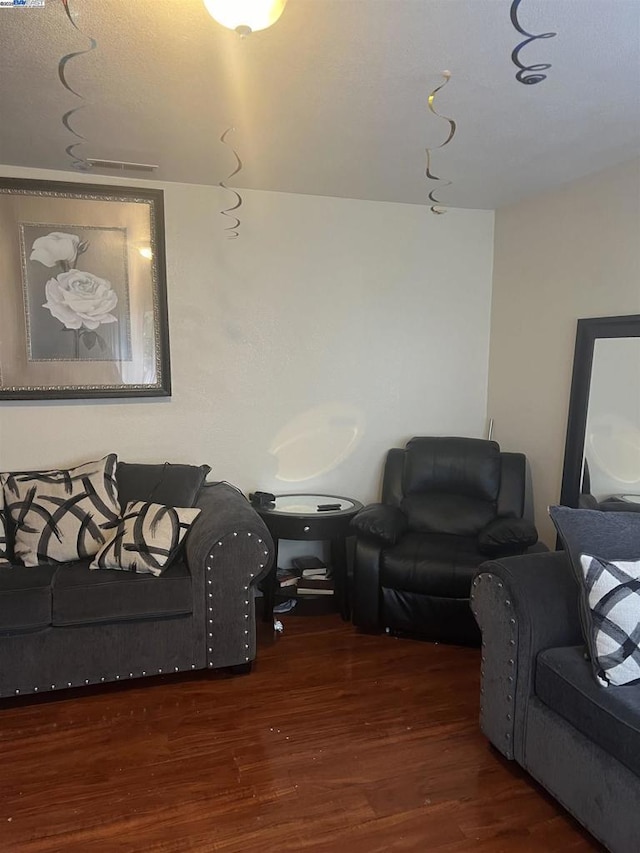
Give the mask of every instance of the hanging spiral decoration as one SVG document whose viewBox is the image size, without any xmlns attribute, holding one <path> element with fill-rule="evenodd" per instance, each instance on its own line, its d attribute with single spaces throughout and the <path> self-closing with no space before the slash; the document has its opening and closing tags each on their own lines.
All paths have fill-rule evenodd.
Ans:
<svg viewBox="0 0 640 853">
<path fill-rule="evenodd" d="M 541 39 L 546 39 L 555 37 L 558 33 L 550 32 L 534 35 L 523 29 L 518 20 L 518 8 L 522 0 L 513 0 L 510 11 L 511 22 L 516 30 L 521 34 L 526 36 L 525 40 L 518 44 L 512 52 L 511 57 L 513 63 L 519 69 L 515 76 L 518 81 L 526 85 L 534 85 L 539 83 L 546 79 L 547 75 L 543 72 L 551 68 L 551 63 L 539 63 L 531 65 L 524 65 L 519 58 L 519 54 L 521 50 L 532 42 Z"/>
<path fill-rule="evenodd" d="M 447 137 L 440 145 L 424 149 L 426 150 L 427 160 L 425 174 L 428 179 L 439 182 L 442 187 L 450 186 L 452 182 L 441 177 L 435 174 L 431 167 L 432 150 L 442 149 L 452 141 L 456 132 L 457 126 L 456 122 L 452 119 L 437 112 L 433 105 L 437 94 L 449 81 L 452 74 L 448 71 L 443 71 L 442 75 L 444 79 L 442 83 L 432 90 L 428 98 L 428 107 L 432 114 L 446 121 L 449 125 L 449 132 Z M 428 197 L 431 203 L 430 211 L 434 214 L 441 215 L 446 213 L 447 209 L 443 207 L 441 202 L 434 194 L 440 190 L 435 188 L 429 192 Z"/>
<path fill-rule="evenodd" d="M 233 212 L 239 209 L 243 202 L 240 194 L 235 190 L 230 188 L 226 182 L 220 181 L 218 185 L 234 195 L 236 199 L 236 203 L 228 208 L 221 210 L 221 214 L 230 218 L 234 221 L 224 229 L 227 233 L 228 239 L 236 239 L 239 235 L 239 229 L 241 222 L 237 215 Z M 237 152 L 226 140 L 227 135 L 236 129 L 232 127 L 228 127 L 220 137 L 220 142 L 224 144 L 229 145 L 236 160 L 236 168 L 227 176 L 226 181 L 230 181 L 233 177 L 239 173 L 243 166 L 242 162 Z"/>
<path fill-rule="evenodd" d="M 82 104 L 65 112 L 61 120 L 64 128 L 79 141 L 69 144 L 64 150 L 71 160 L 73 168 L 82 171 L 88 171 L 91 167 L 90 163 L 76 152 L 77 148 L 86 142 L 86 138 L 71 125 L 71 118 L 86 107 L 85 97 L 70 85 L 66 76 L 66 66 L 71 60 L 89 53 L 97 48 L 97 41 L 83 33 L 75 22 L 70 6 L 70 0 L 61 0 L 66 16 L 74 28 L 90 42 L 90 47 L 85 50 L 71 52 L 62 57 L 58 64 L 58 76 L 65 89 L 83 102 Z"/>
</svg>

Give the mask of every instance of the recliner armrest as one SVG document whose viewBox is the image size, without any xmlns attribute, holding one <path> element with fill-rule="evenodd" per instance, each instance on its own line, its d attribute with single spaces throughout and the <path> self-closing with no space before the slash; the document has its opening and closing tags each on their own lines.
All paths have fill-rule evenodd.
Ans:
<svg viewBox="0 0 640 853">
<path fill-rule="evenodd" d="M 394 545 L 398 539 L 406 530 L 408 526 L 407 516 L 397 507 L 380 503 L 368 505 L 351 520 L 351 526 L 358 535 L 374 540 L 386 545 Z"/>
<path fill-rule="evenodd" d="M 478 551 L 490 557 L 506 556 L 520 554 L 538 542 L 538 533 L 533 523 L 523 518 L 516 518 L 498 517 L 485 526 L 478 535 Z"/>
</svg>

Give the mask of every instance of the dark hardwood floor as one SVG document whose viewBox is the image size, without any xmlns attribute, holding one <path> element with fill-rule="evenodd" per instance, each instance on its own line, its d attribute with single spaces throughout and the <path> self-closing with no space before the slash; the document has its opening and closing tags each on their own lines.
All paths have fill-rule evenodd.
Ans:
<svg viewBox="0 0 640 853">
<path fill-rule="evenodd" d="M 479 651 L 380 636 L 359 635 L 336 615 L 290 615 L 281 617 L 286 631 L 276 636 L 263 624 L 258 660 L 250 676 L 211 676 L 206 673 L 133 682 L 128 685 L 60 694 L 58 699 L 0 701 L 0 852 L 5 853 L 173 851 L 241 853 L 245 851 L 382 853 L 393 850 L 420 853 L 580 853 L 602 850 L 582 829 L 514 764 L 504 760 L 487 743 L 478 730 Z"/>
</svg>

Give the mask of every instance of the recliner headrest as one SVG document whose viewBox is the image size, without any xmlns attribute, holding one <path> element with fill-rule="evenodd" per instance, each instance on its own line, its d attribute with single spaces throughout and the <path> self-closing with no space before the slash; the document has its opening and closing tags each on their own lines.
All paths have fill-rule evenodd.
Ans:
<svg viewBox="0 0 640 853">
<path fill-rule="evenodd" d="M 414 437 L 407 443 L 403 479 L 403 491 L 405 496 L 422 493 L 434 493 L 456 494 L 491 502 L 497 501 L 500 488 L 501 474 L 500 447 L 495 441 L 458 437 Z"/>
</svg>

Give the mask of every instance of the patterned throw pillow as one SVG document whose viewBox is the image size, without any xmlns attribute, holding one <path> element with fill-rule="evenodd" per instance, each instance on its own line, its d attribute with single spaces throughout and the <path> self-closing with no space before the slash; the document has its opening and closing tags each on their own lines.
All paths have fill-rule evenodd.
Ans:
<svg viewBox="0 0 640 853">
<path fill-rule="evenodd" d="M 640 561 L 606 561 L 583 553 L 580 558 L 591 619 L 589 644 L 596 677 L 603 686 L 638 684 L 640 679 Z"/>
<path fill-rule="evenodd" d="M 7 526 L 6 519 L 3 491 L 0 483 L 0 565 L 6 565 L 10 564 L 8 550 Z"/>
<path fill-rule="evenodd" d="M 2 479 L 7 509 L 15 526 L 14 554 L 26 566 L 36 566 L 42 563 L 61 563 L 94 556 L 110 535 L 113 523 L 118 520 L 120 513 L 115 476 L 117 458 L 113 453 L 101 459 L 67 470 L 5 474 Z"/>
<path fill-rule="evenodd" d="M 597 555 L 601 561 L 633 561 L 639 558 L 640 542 L 640 512 L 605 512 L 588 509 L 576 509 L 563 506 L 550 506 L 549 514 L 558 532 L 569 558 L 572 570 L 580 587 L 579 607 L 580 619 L 583 634 L 592 658 L 594 654 L 591 644 L 591 619 L 580 556 L 586 554 Z"/>
<path fill-rule="evenodd" d="M 174 508 L 158 504 L 138 501 L 129 503 L 121 520 L 117 525 L 113 536 L 99 552 L 90 566 L 91 569 L 120 569 L 140 573 L 148 573 L 158 576 L 171 562 L 190 527 L 202 510 L 198 508 Z"/>
</svg>

